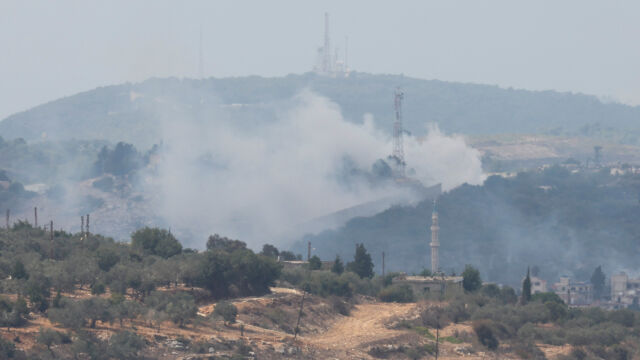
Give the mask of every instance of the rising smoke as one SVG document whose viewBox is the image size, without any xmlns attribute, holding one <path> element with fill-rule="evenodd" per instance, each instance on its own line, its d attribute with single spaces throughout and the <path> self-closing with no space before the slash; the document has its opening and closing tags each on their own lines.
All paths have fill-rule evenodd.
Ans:
<svg viewBox="0 0 640 360">
<path fill-rule="evenodd" d="M 279 111 L 274 122 L 254 124 L 250 127 L 234 121 L 217 106 L 196 115 L 186 112 L 163 116 L 162 126 L 163 142 L 162 160 L 158 168 L 159 180 L 156 188 L 159 214 L 189 246 L 202 247 L 207 234 L 218 233 L 242 239 L 255 248 L 266 241 L 282 245 L 287 239 L 288 230 L 300 223 L 355 205 L 403 193 L 405 189 L 394 186 L 372 186 L 364 181 L 356 181 L 345 187 L 339 173 L 346 157 L 356 168 L 368 170 L 376 160 L 386 158 L 392 148 L 389 136 L 374 127 L 371 117 L 367 115 L 361 124 L 346 121 L 336 104 L 309 91 L 303 91 Z M 407 165 L 415 171 L 415 177 L 426 185 L 441 183 L 445 191 L 466 182 L 479 185 L 484 179 L 479 152 L 467 145 L 462 137 L 444 135 L 433 124 L 424 139 L 405 137 Z"/>
</svg>

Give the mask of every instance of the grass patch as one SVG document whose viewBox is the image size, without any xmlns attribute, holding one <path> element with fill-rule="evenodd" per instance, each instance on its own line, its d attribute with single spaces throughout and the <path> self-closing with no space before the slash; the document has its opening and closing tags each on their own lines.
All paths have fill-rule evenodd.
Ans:
<svg viewBox="0 0 640 360">
<path fill-rule="evenodd" d="M 435 336 L 432 334 L 428 328 L 420 326 L 417 326 L 412 329 L 415 331 L 419 334 L 428 338 L 428 339 L 435 340 Z"/>
<path fill-rule="evenodd" d="M 445 341 L 454 344 L 460 344 L 464 342 L 462 340 L 452 336 L 449 336 L 440 338 L 441 343 L 442 342 Z"/>
</svg>

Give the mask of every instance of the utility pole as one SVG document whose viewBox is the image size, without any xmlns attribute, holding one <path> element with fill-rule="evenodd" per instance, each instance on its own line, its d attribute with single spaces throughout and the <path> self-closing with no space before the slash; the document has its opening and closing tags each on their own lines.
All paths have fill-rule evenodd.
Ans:
<svg viewBox="0 0 640 360">
<path fill-rule="evenodd" d="M 84 215 L 82 215 L 81 218 L 81 237 L 84 237 L 85 232 L 84 231 Z"/>
<path fill-rule="evenodd" d="M 385 274 L 385 253 L 383 250 L 382 255 L 382 275 L 384 278 Z"/>
<path fill-rule="evenodd" d="M 307 259 L 308 263 L 310 261 L 311 253 L 311 241 L 308 241 L 308 250 Z"/>
<path fill-rule="evenodd" d="M 439 319 L 440 321 L 440 317 L 439 310 L 437 315 L 436 338 L 436 344 L 435 355 L 435 359 L 437 360 L 439 355 L 439 330 L 440 324 Z"/>
<path fill-rule="evenodd" d="M 301 318 L 303 311 L 303 306 L 306 293 L 306 292 L 303 288 L 303 292 L 300 307 L 296 325 L 294 332 L 294 340 L 298 339 L 297 338 L 297 335 L 299 331 L 299 326 Z"/>
<path fill-rule="evenodd" d="M 34 207 L 34 227 L 38 228 L 38 218 L 37 207 Z"/>
<path fill-rule="evenodd" d="M 7 209 L 6 212 L 6 227 L 8 231 L 9 229 L 10 213 L 10 209 Z"/>
<path fill-rule="evenodd" d="M 50 259 L 54 258 L 53 257 L 54 243 L 53 244 L 54 236 L 53 222 L 51 219 L 50 224 Z"/>
<path fill-rule="evenodd" d="M 86 232 L 87 236 L 88 236 L 90 232 L 89 223 L 89 214 L 87 214 L 86 217 Z"/>
</svg>

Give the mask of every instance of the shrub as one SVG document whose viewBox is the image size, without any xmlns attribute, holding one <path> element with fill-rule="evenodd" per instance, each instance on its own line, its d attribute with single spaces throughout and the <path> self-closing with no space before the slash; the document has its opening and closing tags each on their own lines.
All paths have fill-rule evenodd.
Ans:
<svg viewBox="0 0 640 360">
<path fill-rule="evenodd" d="M 318 271 L 312 273 L 306 281 L 301 285 L 304 289 L 313 294 L 325 297 L 330 295 L 345 297 L 351 297 L 353 294 L 353 290 L 352 286 L 347 278 L 328 271 Z"/>
<path fill-rule="evenodd" d="M 214 315 L 219 316 L 224 320 L 225 324 L 231 324 L 236 322 L 236 318 L 238 313 L 237 307 L 231 303 L 226 301 L 222 301 L 217 303 L 214 309 Z"/>
<path fill-rule="evenodd" d="M 242 242 L 242 241 L 230 239 L 226 237 L 221 236 L 217 234 L 209 236 L 206 246 L 207 250 L 220 250 L 225 251 L 230 253 L 237 250 L 241 250 L 246 249 L 246 243 Z M 287 255 L 285 251 L 282 255 Z"/>
<path fill-rule="evenodd" d="M 339 255 L 336 255 L 336 257 L 332 266 L 331 271 L 334 273 L 338 274 L 342 274 L 344 271 L 344 265 Z"/>
<path fill-rule="evenodd" d="M 60 308 L 52 308 L 47 311 L 47 315 L 50 320 L 51 321 L 59 324 L 66 328 L 76 329 L 80 329 L 84 324 L 84 317 L 78 315 L 83 313 L 78 303 L 65 298 L 60 301 L 61 305 Z"/>
<path fill-rule="evenodd" d="M 340 314 L 345 316 L 349 316 L 350 315 L 350 311 L 351 309 L 350 304 L 343 300 L 339 297 L 333 297 L 331 298 L 331 302 L 333 310 Z"/>
<path fill-rule="evenodd" d="M 70 342 L 70 338 L 65 334 L 63 334 L 51 329 L 45 329 L 41 327 L 37 336 L 36 339 L 37 342 L 46 346 L 49 351 L 51 351 L 51 346 L 55 344 L 67 343 Z"/>
<path fill-rule="evenodd" d="M 1 337 L 0 338 L 0 358 L 5 359 L 10 359 L 16 357 L 16 353 L 15 344 L 12 342 L 8 341 Z"/>
<path fill-rule="evenodd" d="M 499 345 L 499 341 L 495 336 L 492 328 L 489 322 L 484 321 L 480 321 L 473 324 L 473 328 L 479 341 L 490 350 L 496 350 Z"/>
<path fill-rule="evenodd" d="M 320 270 L 322 267 L 322 263 L 319 257 L 314 255 L 314 256 L 309 259 L 308 265 L 310 270 Z"/>
<path fill-rule="evenodd" d="M 148 254 L 160 256 L 166 258 L 182 253 L 182 246 L 178 241 L 171 233 L 166 230 L 162 229 L 145 227 L 136 231 L 132 234 L 132 240 L 131 244 L 133 248 L 139 249 Z"/>
<path fill-rule="evenodd" d="M 347 270 L 355 273 L 362 278 L 372 278 L 374 274 L 373 269 L 374 266 L 370 255 L 367 251 L 363 244 L 356 244 L 356 251 L 354 257 L 354 261 L 347 264 Z"/>
<path fill-rule="evenodd" d="M 449 319 L 455 323 L 459 323 L 470 319 L 470 314 L 469 310 L 464 301 L 460 300 L 453 300 L 445 309 L 445 313 L 448 319 Z"/>
<path fill-rule="evenodd" d="M 443 307 L 432 307 L 430 306 L 421 312 L 420 317 L 421 321 L 423 325 L 428 326 L 432 328 L 439 328 L 441 329 L 451 323 L 447 316 L 446 311 Z"/>
<path fill-rule="evenodd" d="M 145 345 L 144 339 L 134 333 L 127 331 L 125 331 L 113 334 L 109 340 L 108 353 L 112 358 L 121 359 L 137 359 L 139 351 L 143 349 Z"/>
<path fill-rule="evenodd" d="M 197 308 L 193 296 L 184 292 L 172 293 L 156 291 L 150 294 L 145 300 L 145 304 L 153 308 L 154 310 L 165 313 L 170 320 L 181 327 L 182 327 L 197 315 Z M 135 311 L 135 309 L 130 310 Z"/>
<path fill-rule="evenodd" d="M 473 292 L 479 289 L 482 285 L 482 281 L 480 276 L 480 272 L 477 269 L 470 265 L 466 265 L 464 270 L 462 274 L 463 278 L 463 288 L 468 292 Z"/>
<path fill-rule="evenodd" d="M 620 310 L 616 310 L 610 312 L 608 317 L 610 321 L 621 325 L 630 328 L 634 326 L 635 320 L 636 312 L 626 309 L 622 309 Z"/>
<path fill-rule="evenodd" d="M 517 355 L 519 359 L 546 359 L 545 354 L 532 342 L 519 342 L 512 344 L 511 348 L 513 352 Z"/>
<path fill-rule="evenodd" d="M 378 296 L 381 301 L 388 302 L 399 302 L 403 303 L 410 302 L 414 301 L 414 295 L 412 289 L 407 285 L 392 285 L 381 290 Z"/>
<path fill-rule="evenodd" d="M 104 284 L 97 282 L 99 283 L 94 283 L 91 287 L 91 293 L 94 295 L 99 295 L 104 294 L 106 289 Z"/>
</svg>

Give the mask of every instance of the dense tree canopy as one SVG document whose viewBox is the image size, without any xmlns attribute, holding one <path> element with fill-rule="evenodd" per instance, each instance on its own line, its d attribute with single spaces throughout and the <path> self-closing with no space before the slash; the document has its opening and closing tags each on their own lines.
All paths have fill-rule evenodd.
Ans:
<svg viewBox="0 0 640 360">
<path fill-rule="evenodd" d="M 374 266 L 370 255 L 367 251 L 363 244 L 356 244 L 356 251 L 354 257 L 354 261 L 347 263 L 347 269 L 355 273 L 362 278 L 370 278 L 374 276 L 373 269 Z"/>
<path fill-rule="evenodd" d="M 145 227 L 145 228 L 138 230 L 132 234 L 132 247 L 143 251 L 148 254 L 160 256 L 166 258 L 182 253 L 182 246 L 180 243 L 171 233 L 166 230 L 162 229 Z"/>
</svg>

